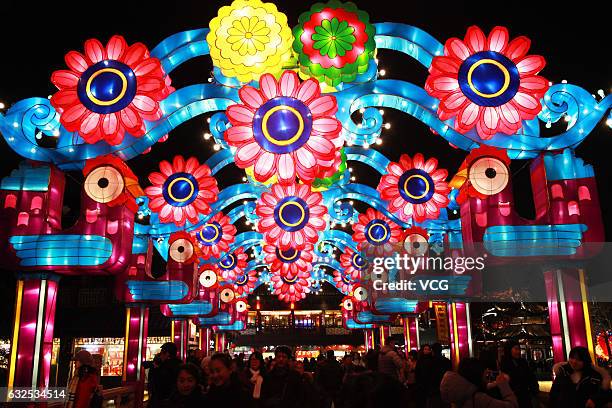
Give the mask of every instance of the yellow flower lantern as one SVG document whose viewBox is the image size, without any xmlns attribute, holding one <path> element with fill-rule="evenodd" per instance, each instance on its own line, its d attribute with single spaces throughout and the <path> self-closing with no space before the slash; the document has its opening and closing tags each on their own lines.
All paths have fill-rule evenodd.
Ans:
<svg viewBox="0 0 612 408">
<path fill-rule="evenodd" d="M 292 55 L 291 46 L 293 39 L 292 33 L 287 23 L 286 15 L 278 11 L 275 5 L 271 3 L 264 3 L 259 0 L 236 0 L 231 5 L 220 8 L 217 16 L 210 23 L 210 31 L 206 38 L 210 49 L 210 54 L 215 66 L 219 67 L 225 76 L 234 77 L 243 82 L 257 81 L 264 72 L 279 74 Z"/>
</svg>

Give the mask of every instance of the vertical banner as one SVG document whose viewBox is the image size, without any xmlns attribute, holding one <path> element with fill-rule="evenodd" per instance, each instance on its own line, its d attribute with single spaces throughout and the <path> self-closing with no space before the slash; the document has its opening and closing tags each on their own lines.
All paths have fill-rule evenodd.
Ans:
<svg viewBox="0 0 612 408">
<path fill-rule="evenodd" d="M 439 343 L 446 344 L 450 344 L 450 340 L 449 321 L 446 303 L 433 302 L 433 308 L 435 313 L 436 319 L 436 323 L 437 339 Z"/>
</svg>

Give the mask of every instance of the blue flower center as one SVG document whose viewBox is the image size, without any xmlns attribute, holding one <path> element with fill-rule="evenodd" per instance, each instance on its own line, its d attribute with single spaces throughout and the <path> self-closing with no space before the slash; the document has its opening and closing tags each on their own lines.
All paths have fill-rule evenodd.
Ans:
<svg viewBox="0 0 612 408">
<path fill-rule="evenodd" d="M 489 51 L 484 51 L 474 54 L 469 57 L 461 64 L 458 75 L 459 84 L 462 91 L 470 100 L 480 106 L 499 106 L 511 100 L 517 92 L 520 84 L 520 76 L 516 65 L 504 55 L 497 52 Z"/>
<path fill-rule="evenodd" d="M 363 257 L 362 258 L 360 254 L 355 253 L 352 258 L 352 263 L 353 267 L 359 270 L 361 270 L 366 264 L 366 262 Z"/>
<path fill-rule="evenodd" d="M 387 222 L 383 220 L 379 219 L 374 219 L 367 224 L 364 231 L 366 239 L 369 243 L 376 246 L 385 244 L 391 237 L 391 229 Z"/>
<path fill-rule="evenodd" d="M 137 85 L 136 76 L 129 66 L 120 62 L 113 60 L 105 60 L 95 64 L 90 67 L 81 75 L 77 88 L 77 94 L 80 100 L 86 108 L 96 113 L 105 114 L 116 112 L 122 110 L 130 104 L 136 95 Z"/>
<path fill-rule="evenodd" d="M 221 240 L 223 233 L 222 228 L 220 224 L 216 222 L 208 223 L 203 226 L 203 228 L 195 235 L 200 243 L 205 246 L 212 246 L 217 244 Z"/>
<path fill-rule="evenodd" d="M 291 285 L 295 284 L 298 280 L 298 276 L 297 273 L 294 277 L 290 278 L 285 276 L 281 276 L 281 280 L 285 283 Z"/>
<path fill-rule="evenodd" d="M 353 282 L 348 274 L 341 273 L 341 277 L 343 282 L 346 284 L 350 284 Z"/>
<path fill-rule="evenodd" d="M 177 207 L 183 207 L 192 203 L 197 197 L 199 190 L 197 181 L 194 176 L 188 173 L 180 172 L 181 173 L 176 173 L 167 178 L 162 187 L 162 193 L 166 201 L 171 205 Z"/>
<path fill-rule="evenodd" d="M 239 275 L 234 283 L 240 286 L 244 285 L 248 282 L 248 278 L 247 274 L 241 274 L 243 275 Z"/>
<path fill-rule="evenodd" d="M 290 248 L 286 250 L 281 250 L 278 248 L 276 248 L 276 255 L 278 259 L 285 263 L 293 263 L 300 259 L 300 255 L 301 251 L 293 248 Z"/>
<path fill-rule="evenodd" d="M 234 268 L 236 264 L 236 258 L 234 254 L 229 254 L 223 258 L 220 262 L 219 264 L 222 269 L 226 270 L 230 270 Z"/>
<path fill-rule="evenodd" d="M 433 180 L 430 175 L 426 171 L 419 169 L 411 169 L 403 173 L 398 182 L 398 188 L 401 196 L 409 203 L 416 204 L 427 202 L 433 195 L 435 191 L 435 188 Z"/>
<path fill-rule="evenodd" d="M 304 103 L 297 99 L 289 97 L 276 97 L 263 104 L 255 113 L 253 124 L 254 137 L 258 144 L 264 149 L 272 153 L 281 154 L 293 152 L 305 144 L 309 137 L 312 129 L 312 116 L 310 110 Z"/>
<path fill-rule="evenodd" d="M 274 212 L 275 221 L 280 227 L 286 231 L 296 231 L 301 229 L 308 223 L 309 217 L 309 210 L 308 206 L 304 200 L 296 196 L 290 196 L 282 199 L 276 206 Z"/>
</svg>

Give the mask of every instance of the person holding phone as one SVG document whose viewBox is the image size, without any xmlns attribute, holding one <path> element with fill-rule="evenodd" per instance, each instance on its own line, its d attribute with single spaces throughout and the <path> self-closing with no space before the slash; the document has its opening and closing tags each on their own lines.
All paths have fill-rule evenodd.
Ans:
<svg viewBox="0 0 612 408">
<path fill-rule="evenodd" d="M 459 365 L 458 372 L 447 371 L 444 376 L 441 383 L 440 388 L 441 397 L 445 402 L 454 404 L 459 408 L 518 408 L 518 402 L 516 397 L 509 384 L 510 377 L 502 372 L 498 373 L 494 382 L 489 385 L 497 387 L 501 395 L 501 399 L 497 399 L 491 396 L 487 392 L 487 373 L 483 364 L 478 360 L 474 358 L 468 358 L 461 361 Z"/>
</svg>

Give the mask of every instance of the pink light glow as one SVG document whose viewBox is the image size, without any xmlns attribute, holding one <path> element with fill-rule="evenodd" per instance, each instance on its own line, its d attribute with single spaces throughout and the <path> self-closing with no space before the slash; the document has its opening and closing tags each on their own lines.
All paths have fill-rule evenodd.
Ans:
<svg viewBox="0 0 612 408">
<path fill-rule="evenodd" d="M 578 191 L 579 200 L 581 201 L 584 200 L 591 200 L 591 197 L 589 189 L 587 186 L 579 186 Z"/>
</svg>

